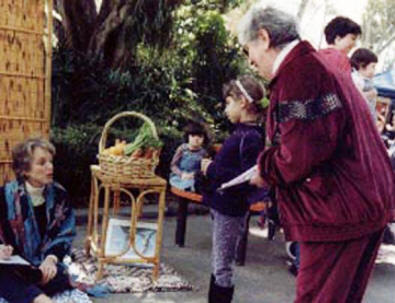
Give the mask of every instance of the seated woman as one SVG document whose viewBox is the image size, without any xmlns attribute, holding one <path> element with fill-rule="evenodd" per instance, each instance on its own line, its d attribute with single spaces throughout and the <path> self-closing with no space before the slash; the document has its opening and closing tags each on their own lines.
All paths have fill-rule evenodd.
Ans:
<svg viewBox="0 0 395 303">
<path fill-rule="evenodd" d="M 75 234 L 75 219 L 67 193 L 62 186 L 53 181 L 53 157 L 55 153 L 54 145 L 43 139 L 28 139 L 15 147 L 12 152 L 13 162 L 13 168 L 17 179 L 0 188 L 0 242 L 2 242 L 0 257 L 7 258 L 11 252 L 21 256 L 39 269 L 37 281 L 18 271 L 13 267 L 0 264 L 0 296 L 11 303 L 42 303 L 53 302 L 49 297 L 72 288 L 68 275 L 62 262 L 64 256 L 70 252 L 71 244 Z"/>
</svg>

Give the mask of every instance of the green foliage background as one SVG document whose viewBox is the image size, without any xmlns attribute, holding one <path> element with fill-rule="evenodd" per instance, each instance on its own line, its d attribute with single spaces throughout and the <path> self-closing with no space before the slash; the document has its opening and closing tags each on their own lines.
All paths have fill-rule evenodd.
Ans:
<svg viewBox="0 0 395 303">
<path fill-rule="evenodd" d="M 99 141 L 104 124 L 114 115 L 122 111 L 131 110 L 143 113 L 153 120 L 164 143 L 158 173 L 167 179 L 170 161 L 175 149 L 182 141 L 182 129 L 190 118 L 205 121 L 212 131 L 212 135 L 219 141 L 226 135 L 227 123 L 223 117 L 222 96 L 222 84 L 235 77 L 246 70 L 245 60 L 241 56 L 235 39 L 226 31 L 222 14 L 228 9 L 238 5 L 240 1 L 198 1 L 188 0 L 174 12 L 171 33 L 171 41 L 163 48 L 143 42 L 133 46 L 137 49 L 133 63 L 122 70 L 111 70 L 102 63 L 100 58 L 91 58 L 68 48 L 60 41 L 53 53 L 52 99 L 52 130 L 51 139 L 57 147 L 57 155 L 55 159 L 56 179 L 65 186 L 73 197 L 85 202 L 89 191 L 90 178 L 89 165 L 97 162 L 96 157 Z M 115 132 L 113 138 L 118 137 L 131 141 L 137 125 L 121 121 L 114 126 Z"/>
</svg>

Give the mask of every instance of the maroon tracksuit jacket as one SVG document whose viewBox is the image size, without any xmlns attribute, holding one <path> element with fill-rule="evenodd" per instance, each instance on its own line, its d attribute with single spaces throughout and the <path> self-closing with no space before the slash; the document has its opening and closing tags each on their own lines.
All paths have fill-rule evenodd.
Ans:
<svg viewBox="0 0 395 303">
<path fill-rule="evenodd" d="M 395 203 L 394 177 L 386 150 L 371 118 L 367 104 L 352 82 L 351 77 L 344 77 L 325 62 L 308 42 L 300 42 L 287 56 L 280 66 L 270 85 L 270 106 L 267 121 L 267 134 L 273 145 L 262 153 L 258 161 L 261 175 L 270 184 L 275 187 L 280 216 L 287 239 L 298 241 L 316 241 L 320 242 L 341 241 L 358 238 L 382 229 L 389 220 Z"/>
</svg>

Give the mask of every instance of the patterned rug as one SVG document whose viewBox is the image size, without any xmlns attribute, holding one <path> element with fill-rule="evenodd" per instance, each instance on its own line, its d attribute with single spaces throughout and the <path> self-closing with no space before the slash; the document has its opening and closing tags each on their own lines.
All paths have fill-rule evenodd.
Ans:
<svg viewBox="0 0 395 303">
<path fill-rule="evenodd" d="M 92 257 L 85 254 L 84 250 L 80 249 L 74 249 L 72 253 L 72 260 L 69 266 L 70 273 L 78 278 L 76 281 L 91 285 L 98 284 L 103 284 L 109 287 L 110 291 L 114 293 L 138 293 L 150 291 L 151 292 L 193 291 L 194 287 L 186 280 L 182 277 L 171 267 L 162 263 L 160 265 L 160 274 L 157 281 L 152 281 L 152 268 L 138 266 L 124 265 L 118 265 L 108 264 L 104 266 L 104 270 L 103 279 L 99 281 L 95 281 L 95 276 L 98 268 L 96 260 Z"/>
</svg>

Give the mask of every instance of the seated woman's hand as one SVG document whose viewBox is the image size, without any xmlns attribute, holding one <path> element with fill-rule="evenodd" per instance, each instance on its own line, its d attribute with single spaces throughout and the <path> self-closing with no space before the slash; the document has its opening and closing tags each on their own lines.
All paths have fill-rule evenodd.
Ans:
<svg viewBox="0 0 395 303">
<path fill-rule="evenodd" d="M 48 255 L 44 260 L 39 267 L 40 271 L 41 270 L 43 277 L 41 283 L 44 285 L 54 278 L 57 272 L 57 268 L 56 266 L 57 260 L 56 256 L 52 255 Z"/>
<path fill-rule="evenodd" d="M 4 244 L 0 245 L 0 259 L 3 260 L 9 259 L 11 256 L 13 251 L 13 247 L 9 245 L 2 245 Z"/>
</svg>

